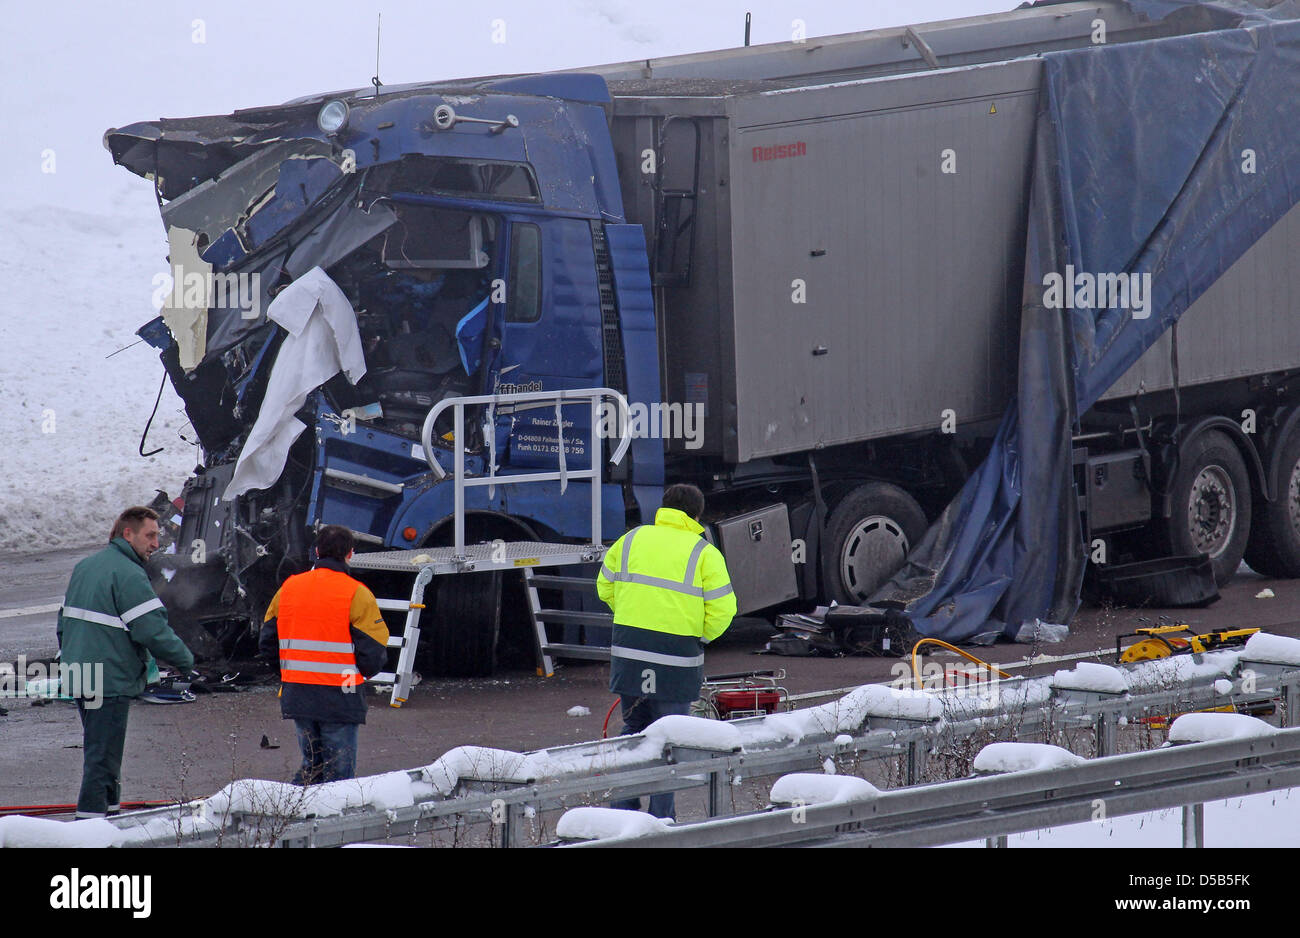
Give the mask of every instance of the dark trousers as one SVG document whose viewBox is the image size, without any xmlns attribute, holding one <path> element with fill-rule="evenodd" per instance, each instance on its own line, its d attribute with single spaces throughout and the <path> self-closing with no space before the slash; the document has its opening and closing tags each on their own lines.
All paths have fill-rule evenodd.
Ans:
<svg viewBox="0 0 1300 938">
<path fill-rule="evenodd" d="M 102 817 L 110 811 L 120 811 L 120 777 L 131 697 L 103 697 L 100 706 L 90 709 L 82 699 L 76 701 L 83 729 L 83 775 L 77 806 L 77 817 Z"/>
<path fill-rule="evenodd" d="M 299 719 L 294 719 L 302 757 L 302 765 L 293 778 L 293 784 L 306 785 L 354 778 L 356 761 L 359 723 L 330 723 Z"/>
<path fill-rule="evenodd" d="M 620 696 L 623 722 L 622 735 L 634 735 L 642 732 L 651 724 L 664 716 L 675 715 L 689 715 L 690 701 L 664 701 L 653 698 Z M 661 818 L 675 818 L 675 803 L 674 792 L 652 794 L 649 799 L 649 814 Z M 641 807 L 640 797 L 611 802 L 611 808 L 640 811 Z"/>
</svg>

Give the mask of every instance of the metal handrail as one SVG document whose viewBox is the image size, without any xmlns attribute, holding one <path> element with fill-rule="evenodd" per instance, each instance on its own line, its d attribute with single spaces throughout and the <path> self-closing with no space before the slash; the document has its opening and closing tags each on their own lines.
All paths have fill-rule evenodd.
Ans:
<svg viewBox="0 0 1300 938">
<path fill-rule="evenodd" d="M 421 432 L 421 442 L 426 459 L 439 482 L 448 476 L 435 457 L 432 442 L 433 428 L 439 416 L 449 408 L 454 408 L 454 542 L 457 557 L 463 557 L 465 548 L 464 519 L 464 490 L 466 486 L 485 485 L 489 486 L 558 481 L 565 485 L 569 479 L 591 480 L 591 545 L 601 545 L 601 471 L 597 455 L 600 450 L 599 417 L 601 403 L 607 398 L 615 399 L 619 408 L 619 442 L 609 460 L 612 465 L 620 463 L 631 443 L 629 410 L 626 398 L 618 391 L 605 387 L 445 398 L 434 405 L 425 418 Z M 559 472 L 520 473 L 497 477 L 494 457 L 489 460 L 488 475 L 466 479 L 464 462 L 465 452 L 464 412 L 467 406 L 487 405 L 494 412 L 497 407 L 524 404 L 531 405 L 522 409 L 534 409 L 549 404 L 554 404 L 556 412 Z M 590 469 L 568 470 L 565 464 L 563 424 L 561 410 L 563 405 L 587 402 L 591 409 L 589 450 L 591 463 Z M 495 437 L 495 427 L 489 427 L 487 431 Z"/>
</svg>

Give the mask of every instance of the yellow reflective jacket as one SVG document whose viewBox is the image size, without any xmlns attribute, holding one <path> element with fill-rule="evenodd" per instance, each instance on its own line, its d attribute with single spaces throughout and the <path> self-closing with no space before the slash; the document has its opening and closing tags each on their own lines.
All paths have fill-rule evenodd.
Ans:
<svg viewBox="0 0 1300 938">
<path fill-rule="evenodd" d="M 659 508 L 654 524 L 635 527 L 614 543 L 605 556 L 597 581 L 598 596 L 614 611 L 614 623 L 671 634 L 693 636 L 710 643 L 727 629 L 738 608 L 723 554 L 700 536 L 704 528 L 680 510 Z"/>
</svg>

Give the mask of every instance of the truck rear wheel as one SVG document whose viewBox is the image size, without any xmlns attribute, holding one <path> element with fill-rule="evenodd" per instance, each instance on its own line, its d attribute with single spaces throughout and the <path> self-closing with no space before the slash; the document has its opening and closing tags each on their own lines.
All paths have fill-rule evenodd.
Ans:
<svg viewBox="0 0 1300 938">
<path fill-rule="evenodd" d="M 492 675 L 496 662 L 496 650 L 501 617 L 502 577 L 501 571 L 434 577 L 437 587 L 429 617 L 430 627 L 421 630 L 420 648 L 428 650 L 431 669 L 436 676 L 479 677 Z"/>
<path fill-rule="evenodd" d="M 842 604 L 861 604 L 895 572 L 901 567 L 909 550 L 925 533 L 928 521 L 916 500 L 901 488 L 888 483 L 874 482 L 857 487 L 848 493 L 832 512 L 828 520 L 825 542 L 821 557 L 826 598 Z"/>
<path fill-rule="evenodd" d="M 1231 438 L 1221 431 L 1211 430 L 1198 435 L 1180 454 L 1180 463 L 1170 487 L 1172 512 L 1164 524 L 1162 545 L 1172 555 L 1204 554 L 1209 557 L 1218 586 L 1226 584 L 1241 562 L 1251 528 L 1250 497 L 1251 489 L 1245 463 Z"/>
<path fill-rule="evenodd" d="M 1300 432 L 1294 429 L 1283 443 L 1280 455 L 1277 498 L 1272 504 L 1260 497 L 1255 500 L 1250 536 L 1245 553 L 1245 560 L 1255 571 L 1266 576 L 1281 578 L 1300 578 Z"/>
</svg>

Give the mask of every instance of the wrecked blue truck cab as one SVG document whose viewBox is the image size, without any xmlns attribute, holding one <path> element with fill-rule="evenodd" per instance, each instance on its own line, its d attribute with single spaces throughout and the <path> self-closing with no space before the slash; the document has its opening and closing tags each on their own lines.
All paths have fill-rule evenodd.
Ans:
<svg viewBox="0 0 1300 938">
<path fill-rule="evenodd" d="M 157 346 L 204 447 L 162 595 L 217 647 L 248 631 L 277 582 L 304 564 L 315 525 L 345 523 L 365 548 L 442 546 L 454 524 L 453 450 L 467 448 L 466 476 L 589 469 L 589 416 L 544 408 L 469 413 L 459 441 L 447 419 L 423 432 L 453 397 L 620 392 L 632 413 L 627 457 L 602 467 L 600 492 L 578 479 L 467 491 L 466 539 L 584 543 L 651 518 L 666 483 L 689 482 L 706 491 L 706 527 L 727 559 L 740 614 L 841 603 L 902 612 L 915 631 L 952 642 L 1032 636 L 1073 616 L 1085 577 L 1100 592 L 1136 576 L 1153 597 L 1168 559 L 1210 600 L 1244 560 L 1273 576 L 1300 576 L 1300 458 L 1300 339 L 1291 298 L 1300 295 L 1300 146 L 1294 133 L 1300 29 L 1291 5 L 1241 0 L 1099 0 L 1043 3 L 966 19 L 601 66 L 566 74 L 471 79 L 319 96 L 224 116 L 141 123 L 106 135 L 114 160 L 155 183 L 177 285 L 143 335 Z M 438 578 L 433 628 L 483 637 L 474 669 L 489 670 L 501 593 L 481 568 Z"/>
<path fill-rule="evenodd" d="M 160 316 L 138 332 L 156 348 L 193 424 L 204 457 L 186 486 L 176 551 L 156 560 L 158 588 L 184 635 L 210 657 L 234 653 L 283 577 L 307 567 L 313 529 L 343 523 L 362 546 L 415 547 L 449 543 L 453 485 L 432 471 L 419 440 L 430 407 L 446 397 L 606 386 L 647 401 L 659 399 L 654 342 L 623 346 L 622 328 L 654 332 L 646 251 L 640 227 L 625 224 L 609 132 L 606 82 L 597 76 L 557 75 L 328 95 L 228 115 L 137 123 L 104 135 L 114 161 L 153 182 L 168 236 L 173 287 Z M 354 313 L 365 373 L 353 383 L 344 365 L 320 359 L 329 380 L 292 400 L 301 428 L 276 468 L 235 472 L 259 417 L 286 382 L 273 376 L 282 346 L 299 338 L 267 314 L 282 291 L 317 267 L 340 290 Z M 466 491 L 467 535 L 472 539 L 580 538 L 590 525 L 589 482 L 573 480 L 562 499 L 559 483 Z M 466 471 L 480 475 L 493 452 L 498 471 L 554 469 L 560 461 L 553 409 L 498 416 L 489 432 L 479 411 L 467 414 Z M 656 441 L 639 441 L 602 488 L 602 528 L 616 533 L 658 499 L 664 460 Z M 589 468 L 589 412 L 565 410 L 564 462 L 570 470 Z M 433 456 L 447 473 L 453 469 L 451 414 L 432 433 Z"/>
</svg>

